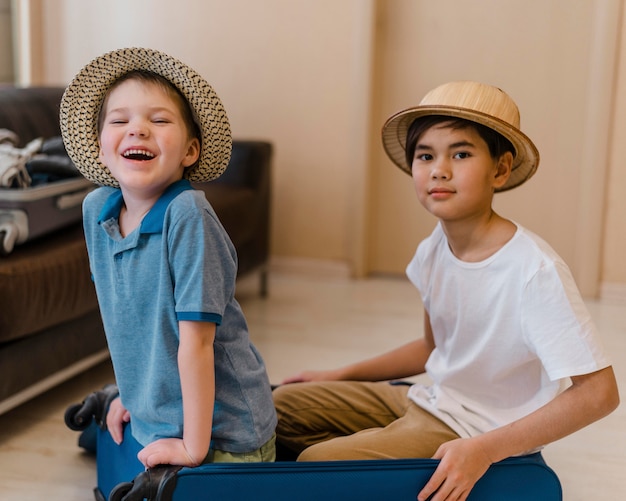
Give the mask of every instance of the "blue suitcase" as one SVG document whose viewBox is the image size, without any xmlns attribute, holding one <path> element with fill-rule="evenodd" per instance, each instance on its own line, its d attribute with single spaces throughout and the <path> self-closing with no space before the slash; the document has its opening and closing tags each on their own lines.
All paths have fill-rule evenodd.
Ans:
<svg viewBox="0 0 626 501">
<path fill-rule="evenodd" d="M 194 468 L 178 467 L 166 465 L 146 470 L 135 457 L 141 446 L 131 437 L 129 425 L 125 430 L 125 438 L 120 447 L 113 442 L 105 428 L 103 416 L 113 395 L 113 386 L 96 393 L 97 397 L 89 396 L 82 405 L 70 407 L 66 413 L 66 421 L 72 429 L 82 429 L 94 439 L 97 458 L 98 485 L 94 491 L 96 500 L 125 501 L 194 501 L 254 499 L 258 501 L 342 501 L 354 499 L 361 501 L 413 501 L 435 470 L 438 461 L 430 459 L 417 459 L 305 462 L 279 461 L 275 463 L 213 463 Z M 507 459 L 493 465 L 475 486 L 469 497 L 469 501 L 562 501 L 562 489 L 557 475 L 545 462 L 541 453 Z"/>
</svg>

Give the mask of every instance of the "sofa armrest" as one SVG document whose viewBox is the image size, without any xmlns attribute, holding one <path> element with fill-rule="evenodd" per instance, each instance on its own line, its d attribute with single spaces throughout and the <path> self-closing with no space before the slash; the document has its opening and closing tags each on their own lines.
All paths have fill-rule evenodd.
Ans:
<svg viewBox="0 0 626 501">
<path fill-rule="evenodd" d="M 231 157 L 228 167 L 222 175 L 212 182 L 219 184 L 225 184 L 233 186 L 243 186 L 257 190 L 265 183 L 269 183 L 270 168 L 272 153 L 272 144 L 264 141 L 234 140 Z"/>
<path fill-rule="evenodd" d="M 238 277 L 256 269 L 261 271 L 261 292 L 264 296 L 267 292 L 267 263 L 269 258 L 270 248 L 271 170 L 272 144 L 268 142 L 236 140 L 233 144 L 233 151 L 229 165 L 224 174 L 215 180 L 204 183 L 193 183 L 194 187 L 203 191 L 214 209 L 237 250 L 238 256 Z"/>
</svg>

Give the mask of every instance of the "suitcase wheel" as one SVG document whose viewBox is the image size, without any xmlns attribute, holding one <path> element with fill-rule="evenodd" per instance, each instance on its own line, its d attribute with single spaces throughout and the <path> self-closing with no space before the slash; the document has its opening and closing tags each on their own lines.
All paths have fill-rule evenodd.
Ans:
<svg viewBox="0 0 626 501">
<path fill-rule="evenodd" d="M 86 415 L 80 412 L 84 409 L 83 404 L 74 404 L 67 408 L 64 417 L 65 423 L 70 430 L 77 431 L 82 431 L 86 429 L 91 422 L 93 415 L 90 413 Z"/>
<path fill-rule="evenodd" d="M 106 417 L 110 403 L 118 396 L 117 386 L 113 384 L 108 384 L 101 390 L 93 392 L 87 396 L 81 404 L 75 404 L 68 407 L 65 413 L 65 423 L 72 431 L 84 431 L 94 419 L 97 425 L 104 430 L 106 429 Z"/>
<path fill-rule="evenodd" d="M 108 501 L 122 501 L 125 497 L 133 488 L 133 482 L 125 482 L 117 485 L 112 489 L 109 495 Z"/>
</svg>

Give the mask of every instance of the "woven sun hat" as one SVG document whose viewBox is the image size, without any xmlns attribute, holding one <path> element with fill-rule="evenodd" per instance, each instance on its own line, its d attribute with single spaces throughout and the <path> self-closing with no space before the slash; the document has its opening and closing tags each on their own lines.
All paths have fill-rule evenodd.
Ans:
<svg viewBox="0 0 626 501">
<path fill-rule="evenodd" d="M 131 71 L 140 70 L 158 74 L 170 81 L 188 101 L 201 133 L 201 150 L 198 162 L 185 171 L 184 177 L 191 181 L 202 182 L 214 179 L 221 175 L 228 165 L 232 147 L 232 140 L 229 122 L 220 98 L 204 78 L 184 63 L 162 52 L 144 48 L 123 48 L 97 57 L 80 70 L 65 90 L 60 107 L 60 121 L 62 137 L 68 154 L 83 176 L 96 184 L 118 187 L 119 183 L 99 160 L 99 148 L 97 126 L 98 116 L 107 91 L 119 78 Z"/>
<path fill-rule="evenodd" d="M 461 81 L 447 83 L 435 88 L 424 97 L 419 105 L 396 113 L 387 120 L 382 129 L 382 138 L 385 151 L 391 160 L 406 173 L 411 174 L 411 166 L 407 165 L 405 152 L 408 129 L 415 119 L 426 116 L 438 115 L 464 119 L 484 125 L 499 133 L 511 142 L 515 150 L 511 174 L 508 180 L 498 191 L 505 191 L 520 185 L 530 178 L 536 171 L 539 163 L 539 152 L 534 144 L 520 129 L 520 116 L 518 108 L 512 98 L 499 88 L 477 82 Z"/>
</svg>

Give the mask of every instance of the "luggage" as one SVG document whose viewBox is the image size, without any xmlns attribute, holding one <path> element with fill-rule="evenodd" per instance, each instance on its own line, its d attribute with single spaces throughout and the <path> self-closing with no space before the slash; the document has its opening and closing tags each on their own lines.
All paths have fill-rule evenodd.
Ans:
<svg viewBox="0 0 626 501">
<path fill-rule="evenodd" d="M 45 141 L 38 139 L 32 141 L 23 149 L 16 148 L 13 143 L 15 139 L 5 130 L 1 130 L 0 139 L 0 256 L 10 254 L 15 246 L 81 220 L 82 214 L 81 206 L 84 198 L 95 186 L 79 174 L 67 156 L 59 137 Z"/>
<path fill-rule="evenodd" d="M 66 422 L 71 428 L 95 434 L 97 459 L 98 485 L 94 491 L 96 500 L 125 501 L 194 501 L 254 499 L 258 501 L 344 501 L 353 499 L 361 501 L 413 501 L 434 471 L 439 461 L 427 459 L 303 462 L 279 461 L 275 463 L 217 463 L 191 468 L 165 465 L 145 470 L 135 456 L 141 447 L 130 435 L 130 426 L 126 426 L 124 442 L 119 447 L 113 442 L 104 426 L 102 413 L 95 416 L 95 422 L 90 422 L 89 412 L 106 412 L 109 403 L 116 394 L 114 386 L 88 396 L 83 405 L 71 406 L 66 413 Z M 554 471 L 547 466 L 541 454 L 506 459 L 493 465 L 475 486 L 469 497 L 468 501 L 562 501 L 562 492 L 560 482 Z"/>
<path fill-rule="evenodd" d="M 11 253 L 16 245 L 46 234 L 81 220 L 82 214 L 81 205 L 85 195 L 95 187 L 91 182 L 81 177 L 72 179 L 63 180 L 30 188 L 0 188 L 0 255 L 7 255 Z"/>
<path fill-rule="evenodd" d="M 435 470 L 438 461 L 426 459 L 399 459 L 393 460 L 350 461 L 333 461 L 302 463 L 279 462 L 275 463 L 254 463 L 214 464 L 193 468 L 183 468 L 167 466 L 154 468 L 138 474 L 132 482 L 120 483 L 110 494 L 109 501 L 139 501 L 145 499 L 159 501 L 257 500 L 262 501 L 344 501 L 348 500 L 371 501 L 413 501 Z M 553 471 L 546 466 L 539 454 L 522 458 L 508 459 L 492 466 L 476 485 L 468 498 L 469 501 L 560 501 L 562 497 L 560 484 Z"/>
</svg>

